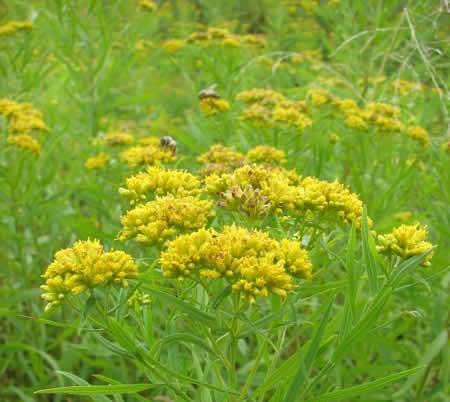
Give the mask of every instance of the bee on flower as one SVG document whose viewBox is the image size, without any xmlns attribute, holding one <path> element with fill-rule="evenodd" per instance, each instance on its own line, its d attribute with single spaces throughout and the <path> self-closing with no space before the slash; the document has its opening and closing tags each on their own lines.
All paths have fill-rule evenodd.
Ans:
<svg viewBox="0 0 450 402">
<path fill-rule="evenodd" d="M 227 111 L 230 107 L 229 102 L 221 98 L 221 97 L 212 87 L 205 89 L 201 90 L 198 95 L 200 102 L 200 107 L 204 115 L 208 117 L 213 115 Z"/>
</svg>

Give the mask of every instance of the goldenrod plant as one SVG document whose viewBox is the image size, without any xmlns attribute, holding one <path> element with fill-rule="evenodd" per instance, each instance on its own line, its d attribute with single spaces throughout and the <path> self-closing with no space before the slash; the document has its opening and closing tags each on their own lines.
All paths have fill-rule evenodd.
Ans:
<svg viewBox="0 0 450 402">
<path fill-rule="evenodd" d="M 447 1 L 275 0 L 227 1 L 151 0 L 0 0 L 0 402 L 131 401 L 243 402 L 408 401 L 447 402 L 450 392 L 448 327 L 450 223 L 450 152 L 448 100 Z"/>
</svg>

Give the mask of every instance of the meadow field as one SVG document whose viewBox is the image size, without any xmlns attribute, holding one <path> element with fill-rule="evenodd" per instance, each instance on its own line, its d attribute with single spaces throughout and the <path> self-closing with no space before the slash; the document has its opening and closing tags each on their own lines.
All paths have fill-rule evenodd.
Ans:
<svg viewBox="0 0 450 402">
<path fill-rule="evenodd" d="M 448 402 L 450 398 L 449 291 L 450 283 L 450 183 L 449 86 L 450 3 L 443 0 L 0 0 L 0 402 L 179 402 Z"/>
</svg>

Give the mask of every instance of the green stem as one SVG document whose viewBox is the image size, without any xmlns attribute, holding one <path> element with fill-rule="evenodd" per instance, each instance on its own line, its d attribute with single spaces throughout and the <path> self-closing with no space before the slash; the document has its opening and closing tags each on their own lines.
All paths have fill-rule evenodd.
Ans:
<svg viewBox="0 0 450 402">
<path fill-rule="evenodd" d="M 231 323 L 230 332 L 230 363 L 231 367 L 230 374 L 230 382 L 233 387 L 233 389 L 237 389 L 238 384 L 236 367 L 237 357 L 238 336 L 239 330 L 239 322 L 238 318 L 240 295 L 236 293 L 237 294 L 233 294 L 233 315 Z"/>
</svg>

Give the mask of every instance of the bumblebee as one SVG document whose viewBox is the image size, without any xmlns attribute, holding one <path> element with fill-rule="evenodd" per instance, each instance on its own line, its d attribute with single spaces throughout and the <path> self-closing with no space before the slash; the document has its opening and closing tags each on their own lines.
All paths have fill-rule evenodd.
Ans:
<svg viewBox="0 0 450 402">
<path fill-rule="evenodd" d="M 220 99 L 220 95 L 215 91 L 213 87 L 209 87 L 200 91 L 198 94 L 198 96 L 200 100 L 210 98 Z"/>
<path fill-rule="evenodd" d="M 169 149 L 174 155 L 176 152 L 177 146 L 177 142 L 170 136 L 167 135 L 160 138 L 160 146 L 165 149 Z"/>
</svg>

